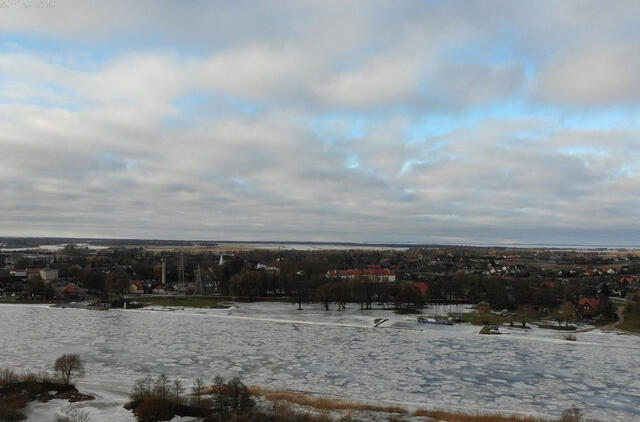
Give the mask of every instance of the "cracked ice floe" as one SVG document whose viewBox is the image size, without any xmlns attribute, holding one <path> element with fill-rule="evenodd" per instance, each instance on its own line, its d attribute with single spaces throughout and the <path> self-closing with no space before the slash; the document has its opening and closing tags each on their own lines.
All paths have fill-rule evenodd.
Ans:
<svg viewBox="0 0 640 422">
<path fill-rule="evenodd" d="M 640 397 L 640 338 L 596 331 L 577 334 L 578 342 L 567 342 L 553 332 L 533 328 L 528 332 L 509 330 L 510 334 L 489 337 L 477 335 L 478 328 L 466 325 L 448 327 L 417 325 L 413 316 L 399 316 L 383 310 L 360 311 L 356 304 L 346 311 L 323 311 L 319 306 L 309 306 L 302 312 L 295 311 L 295 305 L 273 303 L 241 304 L 231 310 L 178 310 L 171 312 L 137 310 L 98 312 L 30 306 L 0 306 L 0 366 L 20 365 L 37 369 L 48 369 L 57 355 L 68 352 L 79 352 L 87 363 L 86 391 L 93 393 L 113 392 L 124 401 L 134 379 L 148 373 L 178 377 L 188 382 L 196 376 L 210 382 L 215 375 L 242 376 L 248 384 L 340 395 L 345 398 L 405 404 L 417 406 L 478 410 L 487 409 L 518 413 L 557 415 L 566 408 L 578 405 L 590 416 L 609 421 L 627 421 L 638 417 Z M 406 329 L 373 328 L 374 320 L 380 317 L 392 319 L 385 325 L 402 324 Z"/>
</svg>

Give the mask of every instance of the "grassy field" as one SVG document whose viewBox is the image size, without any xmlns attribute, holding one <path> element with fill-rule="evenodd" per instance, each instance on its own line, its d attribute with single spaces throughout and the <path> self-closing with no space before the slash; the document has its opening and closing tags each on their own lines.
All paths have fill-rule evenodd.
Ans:
<svg viewBox="0 0 640 422">
<path fill-rule="evenodd" d="M 56 303 L 52 301 L 33 300 L 30 300 L 22 299 L 16 296 L 12 297 L 13 296 L 0 296 L 0 303 L 9 304 L 33 304 L 52 303 Z"/>
<path fill-rule="evenodd" d="M 218 298 L 195 296 L 159 296 L 155 297 L 149 296 L 150 297 L 145 296 L 135 300 L 147 306 L 177 306 L 182 307 L 205 308 L 228 308 L 228 305 L 222 303 Z"/>
<path fill-rule="evenodd" d="M 632 332 L 640 334 L 640 304 L 628 304 L 624 311 L 624 321 L 617 326 L 619 328 L 623 330 Z"/>
<path fill-rule="evenodd" d="M 0 303 L 16 303 L 18 302 L 17 297 L 5 296 L 0 296 Z"/>
</svg>

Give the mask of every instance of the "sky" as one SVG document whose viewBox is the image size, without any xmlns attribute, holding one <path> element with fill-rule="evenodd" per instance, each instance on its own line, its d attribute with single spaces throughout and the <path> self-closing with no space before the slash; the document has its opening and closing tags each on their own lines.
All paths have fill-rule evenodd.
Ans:
<svg viewBox="0 0 640 422">
<path fill-rule="evenodd" d="M 118 1 L 13 0 L 0 2 L 0 235 L 223 240 L 269 240 L 493 244 L 532 243 L 640 246 L 640 3 L 636 1 L 379 1 Z"/>
</svg>

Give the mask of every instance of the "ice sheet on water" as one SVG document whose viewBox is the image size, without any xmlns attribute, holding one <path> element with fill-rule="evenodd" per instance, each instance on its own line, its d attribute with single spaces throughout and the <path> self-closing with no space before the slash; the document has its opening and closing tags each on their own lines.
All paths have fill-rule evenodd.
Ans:
<svg viewBox="0 0 640 422">
<path fill-rule="evenodd" d="M 563 409 L 577 405 L 590 416 L 610 421 L 627 421 L 638 417 L 640 398 L 640 338 L 599 332 L 579 333 L 577 342 L 567 342 L 556 332 L 535 329 L 498 336 L 480 336 L 477 327 L 462 325 L 447 327 L 415 324 L 415 316 L 396 315 L 382 310 L 360 311 L 357 304 L 342 312 L 325 312 L 321 306 L 306 306 L 301 312 L 294 305 L 279 303 L 240 304 L 232 310 L 177 310 L 173 312 L 138 310 L 100 312 L 27 306 L 0 306 L 0 365 L 48 368 L 55 356 L 67 352 L 81 353 L 88 364 L 87 391 L 102 393 L 108 391 L 119 396 L 122 404 L 135 378 L 148 373 L 179 377 L 186 381 L 198 376 L 209 382 L 215 375 L 229 376 L 240 375 L 250 384 L 336 394 L 356 400 L 371 400 L 460 409 L 485 409 L 557 415 Z M 390 324 L 403 323 L 424 331 L 372 327 L 377 317 L 391 318 Z"/>
</svg>

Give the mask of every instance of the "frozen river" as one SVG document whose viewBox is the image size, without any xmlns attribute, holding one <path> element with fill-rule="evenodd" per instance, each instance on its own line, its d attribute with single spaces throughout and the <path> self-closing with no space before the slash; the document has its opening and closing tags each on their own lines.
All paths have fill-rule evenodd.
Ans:
<svg viewBox="0 0 640 422">
<path fill-rule="evenodd" d="M 411 407 L 487 410 L 558 416 L 564 408 L 581 407 L 588 416 L 607 421 L 640 420 L 640 338 L 597 331 L 577 334 L 578 342 L 563 341 L 561 333 L 533 330 L 498 336 L 477 336 L 478 327 L 463 325 L 450 327 L 428 326 L 422 331 L 373 327 L 375 317 L 392 317 L 387 326 L 414 328 L 413 317 L 399 316 L 380 310 L 360 312 L 355 305 L 345 312 L 325 312 L 313 307 L 300 313 L 290 304 L 246 304 L 227 310 L 179 310 L 171 312 L 147 310 L 112 310 L 105 312 L 22 305 L 0 305 L 0 366 L 48 369 L 57 356 L 66 352 L 80 353 L 87 363 L 86 381 L 79 384 L 81 390 L 97 394 L 98 400 L 91 405 L 96 419 L 129 420 L 129 415 L 120 408 L 134 379 L 148 373 L 191 379 L 198 376 L 209 382 L 216 375 L 239 375 L 249 384 L 333 394 L 357 400 L 371 400 L 402 404 Z"/>
</svg>

